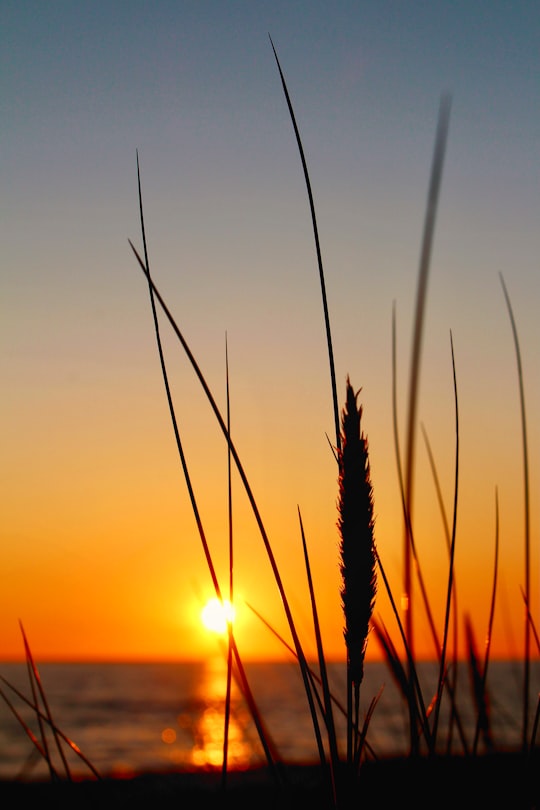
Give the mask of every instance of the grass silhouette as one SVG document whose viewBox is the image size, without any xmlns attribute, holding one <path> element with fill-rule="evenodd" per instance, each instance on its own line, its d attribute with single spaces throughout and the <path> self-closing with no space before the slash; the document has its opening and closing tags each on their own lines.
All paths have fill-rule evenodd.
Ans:
<svg viewBox="0 0 540 810">
<path fill-rule="evenodd" d="M 408 765 L 414 777 L 438 776 L 444 755 L 481 766 L 487 756 L 497 754 L 492 732 L 488 680 L 490 647 L 487 643 L 483 658 L 479 656 L 470 620 L 464 615 L 470 673 L 477 715 L 474 738 L 466 739 L 457 699 L 457 661 L 449 656 L 451 625 L 456 630 L 459 618 L 454 567 L 459 476 L 459 417 L 457 373 L 451 334 L 450 339 L 455 405 L 455 458 L 453 511 L 450 521 L 444 511 L 436 466 L 425 430 L 424 436 L 445 528 L 448 556 L 448 571 L 442 631 L 437 628 L 414 538 L 413 486 L 423 331 L 432 248 L 450 118 L 450 98 L 441 97 L 420 257 L 411 352 L 405 451 L 402 455 L 397 422 L 395 313 L 393 321 L 393 409 L 396 462 L 403 509 L 404 539 L 404 610 L 400 612 L 375 539 L 376 527 L 372 509 L 377 487 L 371 485 L 367 441 L 361 431 L 362 408 L 348 379 L 340 418 L 326 284 L 309 172 L 291 99 L 274 44 L 270 39 L 299 151 L 312 221 L 328 351 L 336 443 L 330 443 L 335 456 L 340 489 L 339 512 L 343 580 L 344 636 L 347 658 L 347 695 L 333 694 L 328 676 L 315 587 L 311 575 L 309 549 L 299 509 L 299 526 L 318 658 L 316 664 L 308 660 L 274 551 L 245 470 L 231 434 L 227 346 L 225 352 L 227 411 L 224 417 L 191 348 L 156 283 L 150 269 L 138 152 L 137 173 L 142 251 L 129 240 L 135 259 L 147 282 L 158 353 L 177 449 L 207 565 L 217 598 L 234 601 L 234 527 L 231 476 L 235 467 L 251 506 L 282 603 L 291 640 L 278 637 L 295 658 L 301 674 L 318 753 L 323 788 L 318 790 L 319 806 L 342 808 L 368 795 L 370 771 L 377 759 L 369 739 L 369 725 L 380 695 L 374 695 L 361 724 L 359 693 L 370 629 L 383 650 L 388 667 L 398 686 L 408 713 L 409 750 Z M 176 416 L 161 335 L 160 318 L 170 325 L 204 392 L 223 435 L 228 457 L 229 569 L 227 588 L 219 581 L 194 490 Z M 516 349 L 522 424 L 525 526 L 524 619 L 522 743 L 516 772 L 532 808 L 534 804 L 532 776 L 537 765 L 540 699 L 531 725 L 530 713 L 530 668 L 532 640 L 540 653 L 538 634 L 531 611 L 530 538 L 530 495 L 523 372 L 517 329 L 507 288 L 500 276 Z M 274 784 L 291 797 L 297 796 L 253 694 L 232 626 L 228 624 L 227 681 L 221 790 L 232 791 L 228 762 L 228 728 L 232 679 L 236 681 L 252 715 Z M 77 748 L 55 725 L 23 630 L 32 695 L 28 700 L 19 691 L 16 696 L 31 705 L 40 728 L 39 737 L 32 734 L 2 688 L 1 694 L 48 765 L 52 781 L 72 780 L 62 745 Z M 438 670 L 437 682 L 430 692 L 420 683 L 413 633 L 413 616 L 420 608 L 428 619 Z M 378 590 L 386 591 L 397 629 L 393 633 L 373 612 Z M 491 640 L 498 575 L 498 499 L 496 495 L 496 535 L 494 545 L 493 582 L 487 636 Z M 346 751 L 343 755 L 333 712 L 344 713 L 347 725 Z M 65 767 L 60 774 L 48 743 L 50 733 Z M 417 787 L 418 806 L 444 806 L 431 796 L 425 805 Z M 444 734 L 442 706 L 449 700 L 448 726 Z M 94 778 L 102 781 L 90 762 L 85 760 Z M 457 728 L 458 748 L 452 741 L 453 728 Z M 414 595 L 416 586 L 421 591 L 419 604 Z M 439 784 L 439 800 L 446 787 Z M 263 624 L 267 621 L 253 608 Z"/>
</svg>

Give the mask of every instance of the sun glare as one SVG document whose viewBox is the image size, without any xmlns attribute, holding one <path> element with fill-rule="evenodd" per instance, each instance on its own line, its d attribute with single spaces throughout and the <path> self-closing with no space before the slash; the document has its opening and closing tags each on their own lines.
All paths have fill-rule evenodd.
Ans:
<svg viewBox="0 0 540 810">
<path fill-rule="evenodd" d="M 220 601 L 218 598 L 212 598 L 206 603 L 201 612 L 201 619 L 204 627 L 208 630 L 218 634 L 223 634 L 227 632 L 228 622 L 233 623 L 235 618 L 236 612 L 234 606 L 227 600 Z"/>
</svg>

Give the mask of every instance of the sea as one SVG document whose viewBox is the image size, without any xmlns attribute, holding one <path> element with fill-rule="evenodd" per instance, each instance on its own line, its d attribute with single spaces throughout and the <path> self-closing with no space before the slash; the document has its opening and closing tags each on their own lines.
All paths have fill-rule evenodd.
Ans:
<svg viewBox="0 0 540 810">
<path fill-rule="evenodd" d="M 0 779 L 50 779 L 50 764 L 61 777 L 69 773 L 72 778 L 129 777 L 145 773 L 221 769 L 223 763 L 227 670 L 224 659 L 218 658 L 196 663 L 45 663 L 38 666 L 41 711 L 50 715 L 58 734 L 41 729 L 34 708 L 33 688 L 39 689 L 24 663 L 0 663 Z M 232 680 L 227 740 L 227 768 L 239 770 L 265 765 L 268 753 L 290 764 L 309 764 L 318 761 L 317 737 L 300 669 L 296 662 L 244 664 L 254 712 L 236 681 Z M 367 662 L 361 689 L 361 721 L 372 708 L 365 749 L 375 757 L 400 756 L 409 751 L 408 709 L 385 662 Z M 521 744 L 523 724 L 523 664 L 517 661 L 491 661 L 488 673 L 490 737 L 480 738 L 479 753 L 493 745 L 498 749 L 517 750 Z M 467 665 L 458 665 L 455 702 L 459 712 L 459 730 L 448 707 L 441 709 L 437 740 L 448 752 L 463 753 L 463 738 L 472 747 L 476 728 L 476 711 Z M 328 664 L 328 675 L 333 701 L 333 715 L 341 753 L 345 750 L 346 669 L 341 663 Z M 421 663 L 417 669 L 427 707 L 436 691 L 438 668 L 435 664 Z M 530 663 L 530 732 L 534 727 L 540 689 L 540 661 Z M 258 724 L 253 721 L 256 714 L 263 720 Z"/>
</svg>

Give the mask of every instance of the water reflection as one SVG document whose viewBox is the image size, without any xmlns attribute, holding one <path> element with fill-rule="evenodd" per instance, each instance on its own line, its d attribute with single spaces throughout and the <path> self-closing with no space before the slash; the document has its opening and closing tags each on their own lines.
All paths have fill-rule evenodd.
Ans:
<svg viewBox="0 0 540 810">
<path fill-rule="evenodd" d="M 223 767 L 224 750 L 227 666 L 223 659 L 210 659 L 202 666 L 193 698 L 186 710 L 177 715 L 177 728 L 167 728 L 162 731 L 161 740 L 169 747 L 168 758 L 185 767 L 216 769 Z M 233 679 L 231 686 L 231 702 L 228 731 L 227 765 L 229 769 L 242 770 L 259 763 L 262 758 L 262 751 L 251 716 Z"/>
</svg>

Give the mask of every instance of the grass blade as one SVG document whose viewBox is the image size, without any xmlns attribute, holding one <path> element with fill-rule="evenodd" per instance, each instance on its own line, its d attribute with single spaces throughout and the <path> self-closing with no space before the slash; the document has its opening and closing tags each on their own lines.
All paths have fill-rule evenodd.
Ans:
<svg viewBox="0 0 540 810">
<path fill-rule="evenodd" d="M 495 552 L 492 591 L 490 603 L 490 608 L 482 673 L 482 690 L 486 692 L 487 677 L 494 619 L 498 574 L 499 548 L 499 513 L 498 492 L 496 489 L 495 496 Z M 473 748 L 473 753 L 477 753 L 476 752 L 480 731 L 480 723 L 478 722 L 476 727 Z"/>
<path fill-rule="evenodd" d="M 222 593 L 199 511 L 187 465 L 174 408 L 162 346 L 155 297 L 159 299 L 161 305 L 164 306 L 164 302 L 156 291 L 150 273 L 146 239 L 140 173 L 139 159 L 137 153 L 137 170 L 140 217 L 145 260 L 144 264 L 131 242 L 129 242 L 148 280 L 154 326 L 160 361 L 175 438 L 192 507 L 203 549 L 217 598 L 223 601 Z M 274 747 L 270 740 L 259 711 L 250 689 L 244 667 L 233 637 L 231 641 L 242 690 L 245 696 L 255 724 L 268 762 L 278 782 L 279 776 L 275 766 L 278 758 Z M 230 435 L 220 415 L 221 424 L 230 447 Z M 185 343 L 189 358 L 195 363 L 193 356 Z M 205 389 L 210 392 L 204 380 L 201 376 Z M 170 314 L 165 307 L 166 314 Z"/>
<path fill-rule="evenodd" d="M 55 730 L 56 727 L 53 721 L 47 698 L 43 687 L 38 669 L 34 661 L 26 635 L 21 621 L 19 623 L 21 632 L 23 639 L 30 679 L 32 692 L 36 709 L 38 708 L 39 704 L 36 688 L 37 687 L 41 701 L 44 707 L 45 716 L 52 731 L 54 740 L 59 754 L 62 761 L 67 778 L 71 781 L 71 774 L 61 743 L 61 741 Z M 48 746 L 47 737 L 41 712 L 37 711 L 38 721 L 42 738 L 43 747 L 49 767 L 52 768 L 52 763 Z"/>
<path fill-rule="evenodd" d="M 405 464 L 405 500 L 406 512 L 410 517 L 412 513 L 416 428 L 416 417 L 419 387 L 421 353 L 428 280 L 437 209 L 445 155 L 450 113 L 450 97 L 445 95 L 441 98 L 426 210 L 417 284 L 416 304 L 410 366 Z M 411 652 L 414 658 L 412 572 L 411 567 L 412 559 L 410 530 L 406 523 L 404 543 L 404 592 L 405 630 Z"/>
<path fill-rule="evenodd" d="M 337 805 L 336 781 L 339 759 L 336 732 L 334 722 L 328 677 L 318 614 L 305 535 L 300 509 L 298 509 L 301 535 L 311 604 L 318 655 L 319 669 L 320 670 L 324 704 L 324 716 L 327 729 L 330 755 L 332 792 L 334 805 Z"/>
<path fill-rule="evenodd" d="M 477 713 L 477 718 L 473 754 L 477 753 L 478 740 L 481 733 L 487 752 L 492 754 L 495 748 L 491 730 L 490 715 L 490 704 L 489 697 L 484 676 L 486 668 L 480 666 L 476 649 L 476 645 L 470 616 L 466 614 L 465 619 L 465 628 L 468 650 L 469 670 L 474 701 Z"/>
<path fill-rule="evenodd" d="M 232 654 L 233 646 L 233 621 L 229 618 L 227 622 L 227 671 L 224 728 L 222 781 L 222 788 L 226 789 L 229 739 L 229 731 L 231 707 L 232 668 L 233 662 Z M 228 507 L 229 549 L 229 604 L 234 605 L 234 587 L 233 564 L 234 559 L 233 548 L 233 524 L 231 458 L 230 447 L 228 443 L 227 452 Z M 227 337 L 226 335 L 225 346 L 226 386 L 227 420 L 227 429 L 229 436 L 231 427 L 230 416 L 230 396 L 228 350 Z"/>
<path fill-rule="evenodd" d="M 101 779 L 100 774 L 87 757 L 82 752 L 78 746 L 63 732 L 54 724 L 51 726 L 54 731 L 72 750 L 84 763 L 94 775 L 97 779 Z M 0 674 L 0 680 L 37 714 L 41 716 L 42 720 L 48 724 L 52 723 L 50 718 L 21 692 Z M 30 732 L 28 735 L 35 745 L 41 756 L 47 760 L 47 755 L 33 734 L 5 694 L 1 689 L 0 693 L 6 703 L 10 708 L 15 717 L 19 720 L 24 729 Z"/>
<path fill-rule="evenodd" d="M 454 488 L 453 519 L 451 537 L 449 567 L 444 623 L 443 638 L 441 648 L 439 674 L 437 694 L 438 698 L 435 710 L 435 717 L 433 727 L 434 744 L 436 745 L 437 732 L 440 708 L 442 698 L 443 684 L 446 680 L 446 652 L 447 648 L 454 578 L 454 567 L 456 535 L 458 492 L 459 470 L 459 412 L 454 351 L 452 335 L 450 332 L 450 337 L 454 393 L 455 417 L 455 467 Z"/>
<path fill-rule="evenodd" d="M 502 274 L 499 275 L 511 324 L 516 356 L 518 374 L 521 418 L 524 490 L 525 556 L 525 592 L 526 604 L 530 606 L 531 600 L 530 575 L 530 509 L 528 447 L 523 373 L 520 346 L 514 314 L 509 295 Z M 530 624 L 525 614 L 524 631 L 524 662 L 523 685 L 523 711 L 522 744 L 524 751 L 527 749 L 528 741 L 530 668 L 531 647 L 530 632 Z"/>
<path fill-rule="evenodd" d="M 315 208 L 309 175 L 303 147 L 292 104 L 285 80 L 273 41 L 270 36 L 270 41 L 280 76 L 284 93 L 293 127 L 302 164 L 310 208 L 314 237 L 319 273 L 328 350 L 332 392 L 336 445 L 339 451 L 341 442 L 340 435 L 340 427 L 335 368 L 332 344 L 331 332 L 323 267 Z"/>
</svg>

